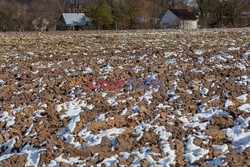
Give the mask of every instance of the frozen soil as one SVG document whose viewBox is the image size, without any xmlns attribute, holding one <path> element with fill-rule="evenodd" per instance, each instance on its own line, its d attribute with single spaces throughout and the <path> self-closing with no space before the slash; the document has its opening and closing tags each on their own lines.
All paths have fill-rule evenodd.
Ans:
<svg viewBox="0 0 250 167">
<path fill-rule="evenodd" d="M 218 29 L 191 31 L 170 30 L 166 31 L 135 31 L 101 32 L 95 31 L 67 32 L 25 33 L 0 33 L 0 162 L 0 166 L 125 166 L 250 166 L 250 132 L 249 128 L 250 118 L 250 70 L 249 66 L 250 44 L 250 28 L 243 29 Z M 162 89 L 149 88 L 145 89 L 127 89 L 125 84 L 121 90 L 87 89 L 87 77 L 119 79 L 133 78 L 142 79 L 161 79 L 163 84 Z"/>
</svg>

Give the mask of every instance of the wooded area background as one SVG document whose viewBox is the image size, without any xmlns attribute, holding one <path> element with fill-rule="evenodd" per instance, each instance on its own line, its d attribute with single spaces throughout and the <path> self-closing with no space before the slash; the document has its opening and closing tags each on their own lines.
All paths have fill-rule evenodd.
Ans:
<svg viewBox="0 0 250 167">
<path fill-rule="evenodd" d="M 28 31 L 41 30 L 44 26 L 46 30 L 53 30 L 56 24 L 58 19 L 63 12 L 83 12 L 93 20 L 91 29 L 142 29 L 157 28 L 160 19 L 168 8 L 184 8 L 197 9 L 197 14 L 199 14 L 199 22 L 202 27 L 215 27 L 232 26 L 245 25 L 249 24 L 249 19 L 246 19 L 249 15 L 250 0 L 173 0 L 0 0 L 0 31 Z M 244 12 L 247 15 L 243 15 Z"/>
</svg>

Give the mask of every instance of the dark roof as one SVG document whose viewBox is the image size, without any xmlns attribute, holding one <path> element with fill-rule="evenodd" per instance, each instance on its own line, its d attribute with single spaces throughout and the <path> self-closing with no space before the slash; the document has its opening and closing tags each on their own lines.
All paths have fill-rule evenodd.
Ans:
<svg viewBox="0 0 250 167">
<path fill-rule="evenodd" d="M 194 12 L 192 12 L 187 9 L 170 9 L 171 12 L 178 17 L 185 20 L 197 20 L 197 18 Z"/>
</svg>

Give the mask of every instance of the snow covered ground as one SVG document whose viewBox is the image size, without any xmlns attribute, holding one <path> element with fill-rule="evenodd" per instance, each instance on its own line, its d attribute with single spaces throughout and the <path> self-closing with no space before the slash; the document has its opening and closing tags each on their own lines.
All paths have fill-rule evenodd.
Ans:
<svg viewBox="0 0 250 167">
<path fill-rule="evenodd" d="M 89 32 L 4 33 L 0 33 L 0 165 L 7 166 L 45 166 L 54 167 L 67 165 L 76 166 L 187 166 L 249 166 L 250 148 L 250 67 L 250 28 L 243 29 L 209 29 L 193 31 L 175 30 L 166 30 L 102 32 L 97 31 Z M 128 86 L 126 82 L 122 85 L 122 89 L 89 89 L 87 85 L 87 77 L 99 78 L 103 80 L 135 78 L 137 82 L 145 80 L 139 87 Z M 148 87 L 146 80 L 153 80 L 162 82 L 162 88 Z"/>
</svg>

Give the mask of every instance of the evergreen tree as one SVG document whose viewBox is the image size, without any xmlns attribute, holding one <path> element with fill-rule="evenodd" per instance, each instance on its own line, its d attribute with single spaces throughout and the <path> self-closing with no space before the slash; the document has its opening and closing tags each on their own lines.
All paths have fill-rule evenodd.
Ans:
<svg viewBox="0 0 250 167">
<path fill-rule="evenodd" d="M 113 28 L 112 26 L 114 22 L 114 17 L 112 13 L 112 11 L 110 7 L 106 2 L 101 3 L 97 3 L 93 2 L 92 3 L 88 3 L 83 10 L 83 11 L 86 15 L 92 19 L 92 22 L 95 27 L 95 28 L 100 29 L 109 29 Z"/>
</svg>

